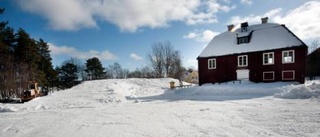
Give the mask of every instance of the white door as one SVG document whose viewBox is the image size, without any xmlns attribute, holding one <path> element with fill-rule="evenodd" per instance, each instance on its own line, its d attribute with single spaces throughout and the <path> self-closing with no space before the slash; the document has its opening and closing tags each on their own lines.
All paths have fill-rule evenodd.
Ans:
<svg viewBox="0 0 320 137">
<path fill-rule="evenodd" d="M 237 75 L 237 79 L 239 80 L 240 79 L 249 79 L 249 70 L 247 69 L 240 69 L 236 71 Z"/>
</svg>

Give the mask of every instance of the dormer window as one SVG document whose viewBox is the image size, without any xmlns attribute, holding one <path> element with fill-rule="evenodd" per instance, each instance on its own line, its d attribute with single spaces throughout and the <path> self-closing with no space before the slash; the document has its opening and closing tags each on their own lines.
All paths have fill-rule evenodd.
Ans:
<svg viewBox="0 0 320 137">
<path fill-rule="evenodd" d="M 250 43 L 249 42 L 249 37 L 242 37 L 238 38 L 238 44 Z"/>
</svg>

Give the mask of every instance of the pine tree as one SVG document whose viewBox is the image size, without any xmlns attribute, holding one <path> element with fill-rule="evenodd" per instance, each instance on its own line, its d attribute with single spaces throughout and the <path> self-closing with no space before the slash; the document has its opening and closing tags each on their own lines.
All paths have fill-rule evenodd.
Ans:
<svg viewBox="0 0 320 137">
<path fill-rule="evenodd" d="M 57 70 L 59 78 L 59 84 L 63 89 L 66 88 L 70 88 L 78 83 L 77 81 L 78 77 L 77 72 L 78 74 L 77 66 L 71 62 L 66 61 L 61 67 L 60 69 L 59 67 L 55 70 Z"/>
<path fill-rule="evenodd" d="M 26 31 L 20 28 L 16 33 L 14 29 L 8 26 L 8 21 L 2 21 L 0 24 L 0 100 L 5 98 L 18 97 L 20 96 L 23 90 L 27 88 L 27 86 L 30 81 L 51 86 L 55 85 L 51 82 L 57 81 L 56 73 L 52 66 L 50 54 L 47 43 L 41 39 L 38 41 L 32 39 Z M 0 14 L 2 14 L 4 10 L 3 8 L 0 8 Z"/>
<path fill-rule="evenodd" d="M 95 57 L 92 58 L 87 60 L 86 63 L 86 70 L 85 70 L 88 74 L 89 77 L 92 77 L 90 78 L 88 78 L 93 80 L 98 79 L 105 78 L 106 74 L 106 72 L 105 72 L 99 59 Z"/>
<path fill-rule="evenodd" d="M 15 70 L 13 50 L 12 49 L 14 45 L 15 41 L 15 36 L 14 31 L 11 27 L 7 26 L 8 22 L 9 21 L 2 21 L 4 22 L 0 22 L 0 82 L 0 100 L 4 99 L 8 99 L 16 94 L 17 93 L 16 78 L 15 80 L 16 75 Z M 0 8 L 0 14 L 4 13 L 4 8 Z"/>
<path fill-rule="evenodd" d="M 35 40 L 31 38 L 30 37 L 28 33 L 24 30 L 20 28 L 17 33 L 17 45 L 15 49 L 15 58 L 17 62 L 23 62 L 27 64 L 28 66 L 30 78 L 30 81 L 44 82 L 42 81 L 36 81 L 38 80 L 42 80 L 42 72 L 39 72 L 37 68 L 38 68 L 38 64 L 36 63 L 40 62 L 40 56 L 37 49 L 37 45 Z"/>
<path fill-rule="evenodd" d="M 54 81 L 56 80 L 57 74 L 53 68 L 52 62 L 52 59 L 50 55 L 49 45 L 42 39 L 39 39 L 39 41 L 37 41 L 38 54 L 40 55 L 40 61 L 37 63 L 39 72 L 42 74 L 41 79 L 42 77 L 43 85 L 46 87 L 53 87 L 54 85 Z"/>
</svg>

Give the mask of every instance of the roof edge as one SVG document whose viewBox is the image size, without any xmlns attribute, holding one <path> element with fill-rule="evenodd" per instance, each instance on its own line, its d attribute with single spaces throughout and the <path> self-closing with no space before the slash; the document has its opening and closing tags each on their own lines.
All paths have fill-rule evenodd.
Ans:
<svg viewBox="0 0 320 137">
<path fill-rule="evenodd" d="M 283 27 L 291 34 L 296 38 L 303 44 L 301 45 L 299 46 L 308 46 L 298 37 L 289 29 L 283 24 L 280 25 Z"/>
</svg>

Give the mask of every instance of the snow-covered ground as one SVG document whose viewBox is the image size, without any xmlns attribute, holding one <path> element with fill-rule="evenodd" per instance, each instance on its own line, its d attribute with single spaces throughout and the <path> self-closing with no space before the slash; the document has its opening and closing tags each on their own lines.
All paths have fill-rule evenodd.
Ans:
<svg viewBox="0 0 320 137">
<path fill-rule="evenodd" d="M 67 90 L 54 92 L 53 94 L 43 97 L 37 98 L 29 102 L 22 104 L 0 104 L 0 137 L 35 137 L 54 136 L 83 137 L 92 136 L 96 137 L 115 136 L 167 137 L 178 136 L 271 136 L 296 136 L 296 137 L 307 136 L 320 137 L 320 81 L 309 81 L 305 84 L 289 83 L 280 82 L 274 83 L 253 83 L 246 81 L 239 83 L 208 84 L 200 87 L 197 86 L 175 90 L 168 89 L 170 81 L 179 81 L 165 77 L 164 79 L 130 79 L 110 80 L 88 81 Z"/>
</svg>

